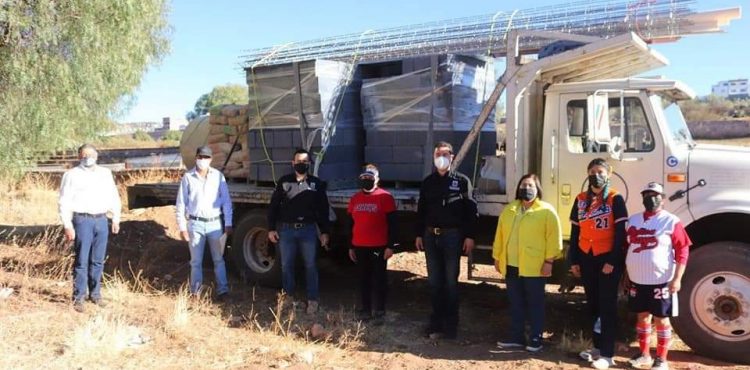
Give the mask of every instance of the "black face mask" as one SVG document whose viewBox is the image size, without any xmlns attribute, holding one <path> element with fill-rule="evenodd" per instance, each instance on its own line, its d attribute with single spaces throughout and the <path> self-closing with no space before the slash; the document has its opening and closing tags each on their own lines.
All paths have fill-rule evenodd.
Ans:
<svg viewBox="0 0 750 370">
<path fill-rule="evenodd" d="M 362 190 L 366 192 L 369 192 L 373 190 L 375 186 L 375 182 L 374 179 L 359 179 L 359 185 Z"/>
<path fill-rule="evenodd" d="M 309 164 L 307 163 L 297 163 L 293 165 L 295 172 L 302 175 L 307 173 L 309 169 Z"/>
<path fill-rule="evenodd" d="M 518 190 L 518 194 L 520 198 L 521 199 L 525 201 L 530 201 L 532 200 L 537 196 L 536 189 L 526 188 L 522 188 Z"/>
<path fill-rule="evenodd" d="M 606 177 L 600 174 L 595 174 L 593 175 L 589 175 L 588 178 L 589 184 L 594 187 L 598 188 L 602 188 L 606 185 L 607 179 Z"/>
<path fill-rule="evenodd" d="M 663 198 L 659 195 L 653 195 L 649 196 L 643 197 L 643 204 L 646 210 L 649 211 L 653 211 L 657 209 L 661 203 Z"/>
</svg>

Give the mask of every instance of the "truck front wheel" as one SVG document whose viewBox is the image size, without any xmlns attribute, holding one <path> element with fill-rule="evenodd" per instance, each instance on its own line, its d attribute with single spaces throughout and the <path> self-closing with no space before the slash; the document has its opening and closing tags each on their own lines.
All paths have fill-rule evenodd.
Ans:
<svg viewBox="0 0 750 370">
<path fill-rule="evenodd" d="M 680 338 L 696 352 L 719 359 L 742 363 L 750 363 L 750 281 L 750 245 L 737 242 L 714 242 L 703 246 L 691 253 L 680 293 L 679 316 L 674 318 L 674 326 Z"/>
<path fill-rule="evenodd" d="M 281 287 L 281 265 L 275 245 L 268 241 L 268 235 L 266 214 L 263 209 L 249 210 L 237 223 L 232 237 L 231 256 L 235 267 L 245 276 L 248 281 L 268 287 L 277 288 Z"/>
</svg>

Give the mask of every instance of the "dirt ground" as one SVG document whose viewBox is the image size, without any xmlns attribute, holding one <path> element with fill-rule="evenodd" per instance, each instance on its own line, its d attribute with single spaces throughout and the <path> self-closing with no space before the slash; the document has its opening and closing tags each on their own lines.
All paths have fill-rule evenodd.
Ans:
<svg viewBox="0 0 750 370">
<path fill-rule="evenodd" d="M 496 350 L 494 343 L 503 337 L 503 332 L 509 325 L 508 304 L 502 284 L 470 282 L 466 280 L 466 262 L 462 262 L 461 285 L 461 302 L 459 338 L 455 341 L 433 340 L 421 337 L 421 332 L 430 312 L 428 289 L 423 254 L 415 252 L 404 252 L 394 256 L 389 263 L 389 291 L 386 324 L 381 327 L 363 326 L 362 345 L 350 354 L 356 368 L 411 369 L 568 369 L 588 366 L 577 358 L 576 353 L 588 345 L 587 334 L 588 320 L 585 311 L 582 290 L 578 288 L 570 293 L 557 293 L 557 286 L 548 285 L 545 348 L 541 353 L 531 355 L 525 352 Z M 173 207 L 162 207 L 130 212 L 124 216 L 120 234 L 111 239 L 107 270 L 139 271 L 157 288 L 174 289 L 187 280 L 189 255 L 185 243 L 178 240 Z M 321 303 L 324 314 L 344 312 L 349 319 L 357 300 L 356 270 L 353 265 L 321 258 Z M 277 290 L 251 286 L 240 281 L 235 274 L 230 274 L 231 300 L 221 306 L 226 315 L 239 315 L 251 309 L 259 314 L 260 319 L 272 320 L 262 307 L 275 305 Z M 670 354 L 670 366 L 677 369 L 742 368 L 734 365 L 696 355 L 677 338 Z M 619 369 L 636 350 L 638 344 L 628 341 L 634 337 L 629 325 L 634 320 L 630 316 L 622 325 L 623 329 L 616 359 Z M 310 323 L 301 312 L 297 326 L 302 327 Z M 210 282 L 212 275 L 208 266 L 203 276 Z"/>
</svg>

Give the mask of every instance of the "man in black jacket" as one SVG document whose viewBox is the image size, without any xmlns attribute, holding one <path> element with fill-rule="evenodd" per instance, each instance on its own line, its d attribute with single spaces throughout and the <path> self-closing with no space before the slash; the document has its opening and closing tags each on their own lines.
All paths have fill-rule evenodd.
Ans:
<svg viewBox="0 0 750 370">
<path fill-rule="evenodd" d="M 425 334 L 429 336 L 441 335 L 449 339 L 454 339 L 457 333 L 458 317 L 458 281 L 461 252 L 468 254 L 473 249 L 478 219 L 477 207 L 472 194 L 470 181 L 467 177 L 451 170 L 453 152 L 451 144 L 439 141 L 435 146 L 433 158 L 436 171 L 429 175 L 423 180 L 419 197 L 415 246 L 425 251 L 433 311 Z"/>
<path fill-rule="evenodd" d="M 273 243 L 278 243 L 281 260 L 283 290 L 290 298 L 294 298 L 295 282 L 295 264 L 297 253 L 301 253 L 305 264 L 307 296 L 307 314 L 317 313 L 319 297 L 318 274 L 316 262 L 317 244 L 319 240 L 322 247 L 327 247 L 329 240 L 329 206 L 325 183 L 318 178 L 307 173 L 310 167 L 310 156 L 308 151 L 300 149 L 295 152 L 292 163 L 295 172 L 281 177 L 272 196 L 268 214 L 268 238 Z"/>
</svg>

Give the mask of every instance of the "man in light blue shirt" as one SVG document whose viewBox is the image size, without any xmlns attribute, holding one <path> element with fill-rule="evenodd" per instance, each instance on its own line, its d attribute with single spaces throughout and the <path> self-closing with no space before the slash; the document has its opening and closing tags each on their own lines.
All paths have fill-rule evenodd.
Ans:
<svg viewBox="0 0 750 370">
<path fill-rule="evenodd" d="M 202 283 L 202 266 L 205 242 L 207 241 L 214 265 L 217 298 L 218 302 L 225 300 L 229 291 L 223 254 L 223 249 L 219 242 L 223 233 L 230 234 L 232 230 L 232 205 L 224 175 L 218 170 L 210 167 L 212 152 L 208 145 L 197 148 L 196 155 L 196 166 L 182 177 L 176 201 L 177 220 L 182 239 L 189 242 L 191 260 L 190 289 L 191 293 L 195 295 L 199 294 Z M 222 214 L 224 222 L 224 226 L 222 231 Z"/>
</svg>

